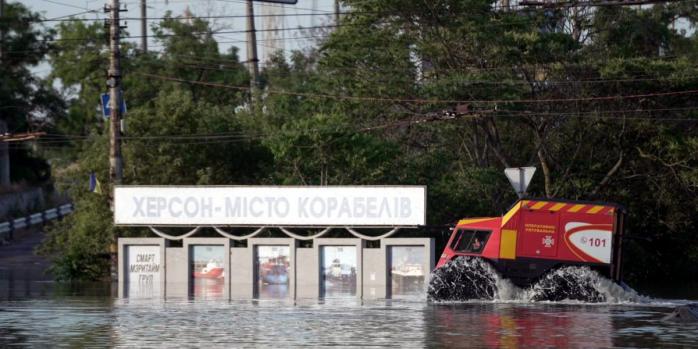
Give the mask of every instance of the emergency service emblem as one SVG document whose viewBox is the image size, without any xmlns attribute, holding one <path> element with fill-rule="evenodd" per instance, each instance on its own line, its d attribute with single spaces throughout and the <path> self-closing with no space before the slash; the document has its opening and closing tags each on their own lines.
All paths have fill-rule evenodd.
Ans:
<svg viewBox="0 0 698 349">
<path fill-rule="evenodd" d="M 555 240 L 551 235 L 546 235 L 542 240 L 542 244 L 547 248 L 551 248 L 554 244 Z"/>
</svg>

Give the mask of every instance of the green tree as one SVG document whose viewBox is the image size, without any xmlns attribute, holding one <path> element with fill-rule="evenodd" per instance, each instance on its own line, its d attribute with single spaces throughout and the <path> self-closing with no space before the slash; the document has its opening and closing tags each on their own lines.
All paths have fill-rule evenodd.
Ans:
<svg viewBox="0 0 698 349">
<path fill-rule="evenodd" d="M 501 172 L 507 166 L 536 165 L 539 169 L 530 190 L 534 196 L 614 201 L 628 205 L 627 275 L 636 281 L 670 277 L 665 270 L 698 277 L 698 256 L 694 233 L 698 227 L 696 184 L 696 99 L 698 75 L 695 65 L 698 38 L 675 25 L 678 19 L 693 26 L 695 0 L 640 8 L 564 6 L 504 11 L 488 0 L 443 0 L 422 2 L 346 0 L 352 12 L 312 50 L 272 56 L 262 71 L 261 107 L 251 111 L 247 103 L 249 78 L 234 49 L 222 55 L 208 22 L 169 17 L 153 28 L 164 50 L 146 55 L 126 44 L 124 52 L 124 91 L 129 107 L 124 145 L 127 184 L 416 184 L 429 186 L 428 217 L 431 224 L 452 223 L 463 216 L 502 214 L 516 198 Z M 69 66 L 71 56 L 85 67 L 98 63 L 102 50 L 90 55 L 81 45 L 64 44 L 54 60 L 56 77 L 78 88 L 71 106 L 71 121 L 95 120 L 84 132 L 77 159 L 67 176 L 75 181 L 95 171 L 103 181 L 107 172 L 105 124 L 93 115 L 101 81 L 93 70 Z M 94 252 L 102 253 L 113 235 L 102 226 L 74 222 L 58 225 L 53 252 L 70 251 L 81 236 L 94 236 Z M 73 194 L 84 213 L 74 219 L 107 219 L 100 213 L 108 199 L 79 191 Z M 69 23 L 58 29 L 65 35 L 100 36 L 100 28 Z M 68 260 L 86 267 L 94 255 L 73 254 Z M 95 86 L 81 86 L 88 75 Z M 120 234 L 141 234 L 135 230 L 122 230 Z M 81 228 L 71 233 L 71 223 Z M 68 235 L 61 241 L 59 231 Z"/>
<path fill-rule="evenodd" d="M 217 81 L 224 84 L 247 84 L 248 76 L 234 51 L 226 55 L 218 53 L 216 44 L 209 35 L 200 36 L 199 31 L 207 29 L 206 21 L 196 20 L 191 23 L 167 18 L 155 29 L 164 46 L 164 52 L 144 54 L 126 43 L 123 50 L 124 94 L 128 108 L 122 146 L 125 161 L 124 176 L 126 184 L 249 184 L 270 177 L 268 169 L 273 157 L 248 127 L 248 114 L 236 111 L 244 104 L 244 94 L 227 91 L 211 90 L 195 84 L 189 85 L 161 78 L 174 78 Z M 58 171 L 75 205 L 75 214 L 51 226 L 41 252 L 54 257 L 54 273 L 61 280 L 92 280 L 101 278 L 108 274 L 110 248 L 116 236 L 137 236 L 149 233 L 142 229 L 118 229 L 113 226 L 109 204 L 111 192 L 108 177 L 108 124 L 95 112 L 100 92 L 104 90 L 103 72 L 107 65 L 104 47 L 99 38 L 103 30 L 97 25 L 87 25 L 77 21 L 64 23 L 58 28 L 60 37 L 79 39 L 63 41 L 72 43 L 61 44 L 51 60 L 55 68 L 51 78 L 62 83 L 65 92 L 74 91 L 69 101 L 71 122 L 63 124 L 65 132 L 71 130 L 80 136 L 73 146 L 76 152 L 75 158 Z M 210 69 L 217 64 L 190 64 L 183 56 L 195 61 L 196 55 L 226 62 L 224 70 Z M 102 184 L 102 193 L 87 192 L 87 180 L 93 173 Z"/>
<path fill-rule="evenodd" d="M 33 13 L 22 4 L 14 2 L 6 4 L 4 16 L 0 20 L 0 32 L 5 33 L 0 43 L 2 54 L 0 58 L 0 118 L 6 125 L 8 133 L 18 133 L 32 131 L 50 131 L 63 115 L 63 101 L 50 84 L 33 74 L 31 68 L 36 67 L 52 49 L 50 43 L 54 35 L 53 31 L 42 26 L 39 21 L 42 17 L 37 13 Z M 43 184 L 50 178 L 48 164 L 35 153 L 32 148 L 23 143 L 13 143 L 10 147 L 11 181 L 26 181 L 37 184 Z"/>
</svg>

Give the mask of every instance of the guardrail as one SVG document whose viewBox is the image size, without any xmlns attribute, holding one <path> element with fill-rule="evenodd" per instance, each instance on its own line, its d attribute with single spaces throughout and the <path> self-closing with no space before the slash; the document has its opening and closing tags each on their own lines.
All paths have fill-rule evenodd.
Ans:
<svg viewBox="0 0 698 349">
<path fill-rule="evenodd" d="M 15 230 L 27 228 L 33 225 L 47 222 L 64 216 L 73 212 L 74 208 L 72 203 L 70 203 L 51 209 L 24 217 L 0 223 L 0 239 L 5 237 L 11 239 L 13 238 L 13 233 Z"/>
</svg>

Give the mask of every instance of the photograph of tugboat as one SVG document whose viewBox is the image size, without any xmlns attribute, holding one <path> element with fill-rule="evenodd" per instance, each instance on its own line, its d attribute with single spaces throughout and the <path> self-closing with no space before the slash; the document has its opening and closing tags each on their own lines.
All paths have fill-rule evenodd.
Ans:
<svg viewBox="0 0 698 349">
<path fill-rule="evenodd" d="M 191 293 L 194 297 L 211 298 L 222 297 L 224 292 L 225 276 L 225 268 L 223 263 L 225 254 L 224 246 L 206 245 L 195 245 L 190 247 L 190 267 L 192 279 L 191 284 Z"/>
<path fill-rule="evenodd" d="M 257 246 L 256 251 L 257 277 L 257 293 L 260 298 L 284 298 L 288 296 L 289 274 L 288 276 L 290 250 L 288 246 Z"/>
<path fill-rule="evenodd" d="M 391 246 L 389 250 L 391 267 L 390 271 L 391 281 L 391 295 L 393 298 L 404 297 L 412 297 L 424 295 L 425 290 L 425 271 L 422 262 L 424 254 L 424 247 L 418 246 Z"/>
<path fill-rule="evenodd" d="M 204 267 L 198 271 L 194 271 L 193 274 L 194 278 L 202 278 L 213 279 L 224 278 L 223 272 L 224 270 L 222 264 L 215 260 L 213 258 L 207 262 L 205 267 Z"/>
<path fill-rule="evenodd" d="M 356 248 L 353 246 L 322 246 L 322 254 L 322 292 L 323 296 L 328 298 L 341 297 L 356 296 L 356 275 L 357 265 Z"/>
</svg>

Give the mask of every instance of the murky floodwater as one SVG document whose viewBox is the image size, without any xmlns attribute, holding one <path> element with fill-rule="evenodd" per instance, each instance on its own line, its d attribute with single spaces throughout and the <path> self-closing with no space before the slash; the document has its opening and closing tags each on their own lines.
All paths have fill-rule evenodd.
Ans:
<svg viewBox="0 0 698 349">
<path fill-rule="evenodd" d="M 117 299 L 105 287 L 58 287 L 50 283 L 30 284 L 0 285 L 0 348 L 10 345 L 83 347 L 87 346 L 152 347 L 171 347 L 175 345 L 222 347 L 252 347 L 337 346 L 358 347 L 379 346 L 402 347 L 536 347 L 655 347 L 698 347 L 698 325 L 665 322 L 661 319 L 675 307 L 688 301 L 655 301 L 650 304 L 579 304 L 503 302 L 483 302 L 436 304 L 418 300 L 360 302 L 352 300 L 256 301 L 229 301 L 174 299 L 160 300 Z"/>
</svg>

